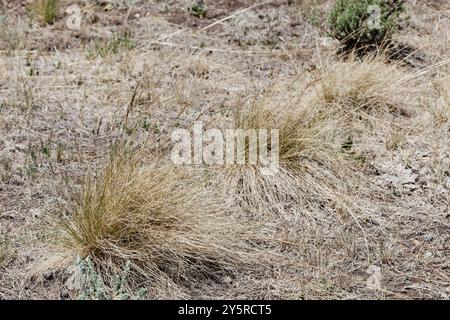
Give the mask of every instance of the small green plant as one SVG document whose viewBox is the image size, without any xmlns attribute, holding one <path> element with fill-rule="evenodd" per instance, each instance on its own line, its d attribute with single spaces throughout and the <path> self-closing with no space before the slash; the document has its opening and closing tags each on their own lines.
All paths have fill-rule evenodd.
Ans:
<svg viewBox="0 0 450 320">
<path fill-rule="evenodd" d="M 87 54 L 88 58 L 92 59 L 99 58 L 97 57 L 103 58 L 120 53 L 121 51 L 125 51 L 133 49 L 136 46 L 128 33 L 123 34 L 118 34 L 113 36 L 112 38 L 105 41 L 95 41 L 92 47 L 87 50 Z"/>
<path fill-rule="evenodd" d="M 194 16 L 200 18 L 204 18 L 206 15 L 207 11 L 206 6 L 203 0 L 197 0 L 190 8 L 190 13 Z"/>
<path fill-rule="evenodd" d="M 404 0 L 337 0 L 327 19 L 330 34 L 342 43 L 344 51 L 367 49 L 375 48 L 385 41 L 389 40 L 394 32 L 398 31 L 403 21 L 402 14 L 405 10 L 404 4 Z"/>
<path fill-rule="evenodd" d="M 52 24 L 56 19 L 58 15 L 59 9 L 59 0 L 39 0 L 35 2 L 33 10 L 34 13 L 41 21 L 42 22 L 46 24 Z"/>
<path fill-rule="evenodd" d="M 89 258 L 82 259 L 78 258 L 76 264 L 79 269 L 81 277 L 81 290 L 77 299 L 84 300 L 127 300 L 131 299 L 136 300 L 140 300 L 144 298 L 147 292 L 146 288 L 141 288 L 134 294 L 129 294 L 126 289 L 127 279 L 130 269 L 130 261 L 127 262 L 121 274 L 114 277 L 113 282 L 113 286 L 110 290 L 105 286 L 104 282 L 99 274 L 95 270 L 94 264 Z"/>
<path fill-rule="evenodd" d="M 147 118 L 145 118 L 141 120 L 141 128 L 145 130 L 145 131 L 149 131 L 150 127 L 151 127 L 151 123 L 149 122 Z"/>
</svg>

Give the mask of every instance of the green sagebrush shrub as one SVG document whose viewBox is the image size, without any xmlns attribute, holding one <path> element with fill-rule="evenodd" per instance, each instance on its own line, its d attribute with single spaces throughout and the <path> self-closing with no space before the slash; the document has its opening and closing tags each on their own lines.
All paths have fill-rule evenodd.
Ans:
<svg viewBox="0 0 450 320">
<path fill-rule="evenodd" d="M 342 43 L 344 51 L 356 49 L 357 50 L 364 48 L 369 49 L 376 47 L 384 41 L 389 40 L 394 32 L 398 31 L 403 21 L 403 14 L 405 10 L 404 4 L 405 0 L 337 0 L 328 17 L 327 21 L 330 34 Z"/>
</svg>

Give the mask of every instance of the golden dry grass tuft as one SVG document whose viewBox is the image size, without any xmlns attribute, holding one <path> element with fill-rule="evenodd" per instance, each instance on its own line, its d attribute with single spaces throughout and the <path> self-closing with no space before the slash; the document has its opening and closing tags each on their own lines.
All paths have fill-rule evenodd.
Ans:
<svg viewBox="0 0 450 320">
<path fill-rule="evenodd" d="M 354 160 L 369 164 L 371 159 L 381 152 L 385 152 L 384 148 L 375 149 L 381 136 L 387 149 L 399 149 L 405 142 L 405 128 L 410 128 L 416 116 L 424 111 L 423 99 L 429 95 L 431 83 L 423 81 L 421 77 L 427 70 L 409 70 L 397 64 L 388 64 L 381 52 L 378 56 L 367 57 L 363 60 L 351 58 L 347 61 L 336 61 L 329 65 L 324 66 L 320 71 L 320 79 L 317 98 L 321 104 L 342 114 L 341 130 L 342 134 L 347 136 L 347 143 L 344 148 Z"/>
<path fill-rule="evenodd" d="M 118 273 L 127 261 L 131 262 L 133 274 L 157 281 L 170 279 L 180 283 L 202 279 L 217 279 L 243 265 L 249 257 L 240 245 L 241 229 L 230 213 L 230 209 L 210 191 L 205 188 L 197 175 L 171 165 L 143 164 L 141 156 L 131 156 L 120 151 L 112 157 L 100 178 L 88 182 L 72 208 L 58 223 L 58 241 L 60 246 L 73 257 L 90 257 L 98 269 L 108 274 Z"/>
<path fill-rule="evenodd" d="M 361 61 L 354 58 L 344 62 L 334 62 L 332 65 L 326 66 L 322 72 L 321 81 L 321 97 L 325 103 L 336 106 L 341 105 L 347 112 L 370 112 L 389 111 L 387 108 L 398 104 L 407 94 L 405 87 L 401 85 L 406 74 L 399 69 L 397 65 L 393 64 L 389 65 L 384 61 L 382 56 L 377 56 L 369 57 Z"/>
<path fill-rule="evenodd" d="M 219 181 L 225 180 L 229 192 L 236 197 L 238 204 L 252 214 L 282 214 L 288 211 L 308 213 L 315 212 L 318 207 L 335 207 L 337 202 L 341 202 L 350 182 L 348 174 L 349 167 L 341 151 L 341 146 L 345 139 L 340 132 L 340 124 L 343 120 L 342 113 L 322 103 L 316 98 L 314 85 L 298 80 L 290 84 L 281 83 L 265 90 L 262 95 L 239 107 L 236 111 L 232 127 L 246 129 L 277 129 L 279 134 L 279 153 L 280 169 L 275 175 L 264 174 L 264 164 L 252 165 L 238 165 L 222 168 Z"/>
</svg>

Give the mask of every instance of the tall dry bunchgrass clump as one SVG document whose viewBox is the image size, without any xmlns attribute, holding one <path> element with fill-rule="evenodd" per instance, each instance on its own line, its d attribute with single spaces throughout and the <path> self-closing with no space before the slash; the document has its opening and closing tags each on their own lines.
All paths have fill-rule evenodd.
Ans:
<svg viewBox="0 0 450 320">
<path fill-rule="evenodd" d="M 298 80 L 288 84 L 281 82 L 266 90 L 254 99 L 236 109 L 232 127 L 246 129 L 279 129 L 279 147 L 280 171 L 274 175 L 263 175 L 262 165 L 238 165 L 225 167 L 221 170 L 220 181 L 227 180 L 227 192 L 234 194 L 238 202 L 245 210 L 254 214 L 296 212 L 319 214 L 327 212 L 347 212 L 360 202 L 349 199 L 356 193 L 362 194 L 369 191 L 368 181 L 364 181 L 362 168 L 366 160 L 364 155 L 358 154 L 353 148 L 359 135 L 374 136 L 376 132 L 388 129 L 392 119 L 411 117 L 417 104 L 414 93 L 411 86 L 415 81 L 414 77 L 393 64 L 386 64 L 381 55 L 358 60 L 350 58 L 345 62 L 335 61 L 329 66 L 323 66 L 315 72 L 315 79 L 308 83 Z"/>
<path fill-rule="evenodd" d="M 330 201 L 340 202 L 344 198 L 341 193 L 346 193 L 350 179 L 344 179 L 348 170 L 344 164 L 345 160 L 340 153 L 341 138 L 338 130 L 342 115 L 315 99 L 313 86 L 298 81 L 290 84 L 280 83 L 267 90 L 260 96 L 236 110 L 232 127 L 244 129 L 278 129 L 279 134 L 279 158 L 280 164 L 279 171 L 274 174 L 264 174 L 265 165 L 261 163 L 254 165 L 246 164 L 242 165 L 226 166 L 219 173 L 220 181 L 226 180 L 227 191 L 233 195 L 244 210 L 252 214 L 283 214 L 287 212 L 301 212 L 306 214 L 318 207 L 322 207 Z"/>
<path fill-rule="evenodd" d="M 82 192 L 58 224 L 58 243 L 73 262 L 76 256 L 83 258 L 88 256 L 105 275 L 119 273 L 127 261 L 131 262 L 132 273 L 155 281 L 166 280 L 183 283 L 200 279 L 215 279 L 219 276 L 234 270 L 248 259 L 241 245 L 240 232 L 241 228 L 229 213 L 226 203 L 205 187 L 200 178 L 193 173 L 171 165 L 146 164 L 141 161 L 141 156 L 131 155 L 121 152 L 113 156 L 101 175 L 96 179 L 90 179 L 84 186 Z"/>
<path fill-rule="evenodd" d="M 333 65 L 325 66 L 321 71 L 321 76 L 319 98 L 327 105 L 331 108 L 338 108 L 347 113 L 365 113 L 373 115 L 379 114 L 412 112 L 412 110 L 407 108 L 410 101 L 411 103 L 413 83 L 415 82 L 414 76 L 410 76 L 397 65 L 393 64 L 387 64 L 382 56 L 372 56 L 361 61 L 354 58 L 344 62 L 333 62 Z"/>
<path fill-rule="evenodd" d="M 332 64 L 323 66 L 320 71 L 321 77 L 317 89 L 317 98 L 323 106 L 335 110 L 339 110 L 342 115 L 341 130 L 342 134 L 348 137 L 342 148 L 353 164 L 359 162 L 363 165 L 368 164 L 381 153 L 386 152 L 385 145 L 389 149 L 396 149 L 401 146 L 404 140 L 405 130 L 400 128 L 411 128 L 412 121 L 422 107 L 417 97 L 424 94 L 430 84 L 419 80 L 417 71 L 403 69 L 398 65 L 386 63 L 382 55 L 378 55 L 361 60 L 350 58 L 345 62 L 337 61 Z"/>
</svg>

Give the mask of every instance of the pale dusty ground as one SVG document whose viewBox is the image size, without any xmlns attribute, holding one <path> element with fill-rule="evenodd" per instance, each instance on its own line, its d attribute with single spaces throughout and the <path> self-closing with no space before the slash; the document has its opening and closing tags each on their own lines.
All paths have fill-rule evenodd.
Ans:
<svg viewBox="0 0 450 320">
<path fill-rule="evenodd" d="M 0 31 L 0 267 L 0 299 L 25 299 L 77 297 L 65 284 L 69 273 L 63 268 L 35 271 L 40 262 L 49 258 L 50 215 L 55 215 L 56 204 L 68 199 L 68 192 L 79 187 L 83 177 L 102 166 L 113 138 L 138 126 L 133 139 L 147 140 L 152 150 L 165 155 L 170 149 L 170 134 L 174 127 L 188 127 L 196 119 L 212 125 L 220 123 L 230 110 L 260 96 L 268 88 L 275 88 L 274 99 L 281 101 L 291 83 L 314 84 L 310 94 L 314 94 L 331 84 L 343 91 L 366 62 L 341 62 L 335 55 L 338 44 L 323 32 L 323 19 L 333 1 L 276 1 L 251 8 L 258 1 L 225 1 L 220 5 L 207 0 L 208 14 L 202 20 L 187 13 L 185 1 L 137 1 L 131 9 L 122 0 L 92 3 L 88 1 L 65 1 L 56 24 L 45 26 L 28 20 L 23 1 L 3 1 L 0 7 L 6 17 Z M 355 169 L 343 168 L 350 184 L 363 179 L 366 189 L 355 186 L 351 198 L 357 208 L 351 217 L 339 216 L 339 208 L 319 210 L 313 222 L 294 215 L 270 218 L 261 233 L 270 238 L 287 240 L 279 245 L 260 243 L 259 247 L 278 255 L 279 263 L 264 270 L 247 270 L 221 282 L 201 283 L 187 288 L 147 284 L 150 298 L 320 298 L 386 298 L 391 299 L 450 298 L 450 169 L 449 126 L 450 87 L 449 83 L 450 7 L 445 1 L 408 1 L 411 24 L 397 36 L 397 40 L 419 50 L 405 65 L 374 66 L 375 81 L 399 79 L 399 85 L 385 92 L 384 104 L 394 106 L 391 113 L 361 115 L 349 110 L 352 121 L 350 128 L 354 153 L 365 161 L 355 160 Z M 134 48 L 121 50 L 104 58 L 89 57 L 95 41 L 105 44 L 110 35 L 129 29 Z M 79 4 L 84 16 L 81 31 L 66 29 L 64 10 L 69 2 Z M 369 266 L 379 267 L 381 272 L 381 290 L 373 290 L 367 286 Z M 246 8 L 250 9 L 217 24 L 213 23 Z M 131 111 L 129 105 L 135 91 L 138 98 Z M 385 71 L 394 67 L 396 72 Z"/>
</svg>

